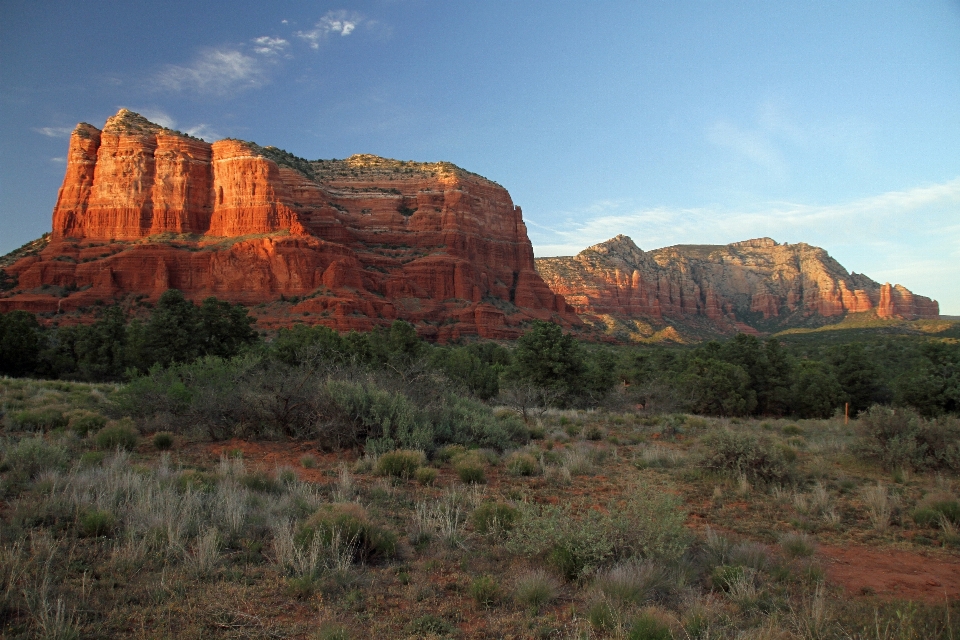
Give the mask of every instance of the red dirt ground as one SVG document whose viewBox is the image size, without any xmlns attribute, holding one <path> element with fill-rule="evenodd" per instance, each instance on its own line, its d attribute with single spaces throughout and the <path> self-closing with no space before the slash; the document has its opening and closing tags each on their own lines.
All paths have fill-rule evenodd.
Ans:
<svg viewBox="0 0 960 640">
<path fill-rule="evenodd" d="M 960 598 L 960 558 L 947 556 L 922 555 L 918 553 L 888 549 L 872 549 L 860 546 L 838 546 L 820 545 L 818 549 L 820 556 L 824 558 L 826 571 L 831 582 L 841 585 L 852 595 L 875 595 L 882 598 L 910 600 L 920 600 L 930 603 L 943 603 L 946 598 L 953 600 Z"/>
</svg>

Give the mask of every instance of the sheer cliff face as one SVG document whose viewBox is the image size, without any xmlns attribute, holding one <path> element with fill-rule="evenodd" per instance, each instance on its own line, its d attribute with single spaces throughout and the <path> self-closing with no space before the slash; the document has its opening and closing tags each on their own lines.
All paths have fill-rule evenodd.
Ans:
<svg viewBox="0 0 960 640">
<path fill-rule="evenodd" d="M 722 331 L 788 326 L 815 317 L 827 318 L 872 310 L 881 318 L 938 318 L 938 302 L 913 294 L 901 286 L 881 285 L 862 275 L 849 273 L 821 248 L 804 244 L 786 245 L 764 238 L 720 246 L 708 245 L 681 245 L 644 252 L 625 236 L 618 236 L 571 257 L 537 259 L 537 269 L 549 286 L 583 315 L 646 318 L 651 320 L 706 318 Z"/>
<path fill-rule="evenodd" d="M 447 163 L 424 164 L 360 155 L 344 160 L 308 162 L 275 149 L 233 139 L 210 144 L 161 127 L 123 109 L 100 130 L 83 123 L 72 134 L 65 178 L 53 215 L 52 241 L 40 255 L 23 259 L 7 270 L 19 277 L 19 293 L 0 299 L 0 309 L 66 310 L 131 294 L 157 295 L 167 288 L 178 288 L 194 299 L 211 295 L 248 304 L 277 301 L 281 296 L 305 298 L 288 312 L 307 322 L 321 322 L 340 329 L 365 329 L 400 317 L 418 324 L 420 332 L 446 340 L 473 333 L 488 337 L 515 337 L 523 320 L 551 318 L 567 325 L 581 323 L 562 297 L 552 292 L 538 274 L 520 210 L 501 186 Z M 44 285 L 80 290 L 59 300 L 42 292 Z"/>
</svg>

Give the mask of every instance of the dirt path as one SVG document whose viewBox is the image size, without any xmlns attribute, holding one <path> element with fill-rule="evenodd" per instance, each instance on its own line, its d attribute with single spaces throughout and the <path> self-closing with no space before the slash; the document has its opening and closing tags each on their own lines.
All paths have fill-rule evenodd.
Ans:
<svg viewBox="0 0 960 640">
<path fill-rule="evenodd" d="M 930 603 L 941 603 L 946 599 L 960 599 L 960 557 L 924 555 L 914 552 L 868 548 L 860 546 L 840 546 L 820 545 L 818 551 L 823 558 L 829 581 L 843 586 L 851 596 L 872 594 L 880 597 L 910 600 L 920 600 Z"/>
</svg>

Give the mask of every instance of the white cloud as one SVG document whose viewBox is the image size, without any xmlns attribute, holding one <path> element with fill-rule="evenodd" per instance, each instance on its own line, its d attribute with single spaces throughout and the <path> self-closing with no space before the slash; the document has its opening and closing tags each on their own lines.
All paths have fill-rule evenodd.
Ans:
<svg viewBox="0 0 960 640">
<path fill-rule="evenodd" d="M 215 141 L 220 139 L 223 137 L 204 122 L 193 127 L 186 129 L 185 133 L 192 136 L 197 137 L 209 142 Z"/>
<path fill-rule="evenodd" d="M 50 161 L 59 164 L 65 164 L 67 160 L 66 159 L 65 157 L 54 157 L 50 159 Z"/>
<path fill-rule="evenodd" d="M 261 55 L 271 56 L 275 56 L 280 54 L 289 46 L 289 42 L 282 38 L 274 38 L 267 36 L 263 36 L 254 39 L 254 52 Z"/>
<path fill-rule="evenodd" d="M 73 127 L 44 127 L 40 128 L 33 128 L 34 131 L 43 135 L 56 138 L 69 137 L 73 130 Z"/>
<path fill-rule="evenodd" d="M 193 91 L 219 95 L 223 95 L 262 85 L 265 80 L 263 70 L 258 60 L 236 49 L 220 48 L 203 51 L 189 66 L 169 65 L 155 77 L 156 84 L 165 89 L 176 92 Z"/>
<path fill-rule="evenodd" d="M 318 49 L 320 42 L 333 34 L 337 34 L 343 37 L 350 35 L 360 26 L 367 22 L 361 14 L 344 10 L 327 12 L 315 25 L 313 29 L 306 31 L 298 31 L 294 34 L 308 43 L 311 48 Z"/>
<path fill-rule="evenodd" d="M 641 208 L 624 201 L 603 201 L 561 216 L 566 221 L 548 226 L 528 220 L 537 256 L 573 255 L 585 248 L 621 233 L 631 236 L 638 245 L 647 250 L 678 244 L 722 244 L 752 238 L 768 236 L 780 242 L 804 242 L 824 248 L 848 269 L 864 273 L 880 281 L 899 282 L 917 293 L 939 299 L 943 313 L 960 315 L 960 290 L 956 286 L 960 272 L 960 182 L 959 178 L 941 183 L 888 192 L 843 203 L 822 205 L 782 202 L 773 202 L 744 211 L 712 207 L 678 208 L 665 207 Z"/>
</svg>

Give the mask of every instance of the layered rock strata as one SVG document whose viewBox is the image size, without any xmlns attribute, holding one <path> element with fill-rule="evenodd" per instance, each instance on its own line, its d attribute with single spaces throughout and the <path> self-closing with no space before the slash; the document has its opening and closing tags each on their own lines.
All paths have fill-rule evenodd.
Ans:
<svg viewBox="0 0 960 640">
<path fill-rule="evenodd" d="M 555 293 L 562 296 L 583 316 L 650 319 L 655 321 L 706 318 L 721 332 L 763 330 L 814 320 L 872 311 L 880 318 L 937 318 L 940 310 L 936 301 L 914 294 L 900 285 L 880 284 L 863 275 L 848 272 L 822 249 L 805 244 L 780 244 L 767 237 L 725 245 L 680 245 L 643 252 L 629 237 L 621 235 L 589 248 L 572 257 L 542 258 L 535 261 L 540 274 Z"/>
<path fill-rule="evenodd" d="M 516 337 L 524 320 L 552 319 L 568 326 L 581 323 L 562 297 L 549 289 L 535 269 L 533 253 L 520 210 L 503 187 L 448 163 L 401 162 L 363 154 L 342 160 L 308 162 L 277 149 L 229 139 L 211 144 L 156 125 L 135 113 L 122 109 L 100 129 L 80 123 L 71 136 L 67 170 L 54 212 L 51 242 L 37 255 L 23 258 L 6 270 L 17 278 L 17 289 L 0 300 L 0 310 L 65 311 L 134 294 L 154 298 L 168 288 L 178 288 L 194 300 L 209 296 L 252 305 L 294 298 L 297 302 L 284 311 L 289 317 L 342 329 L 366 329 L 400 318 L 414 322 L 422 334 L 446 340 L 470 334 L 494 338 Z"/>
</svg>

